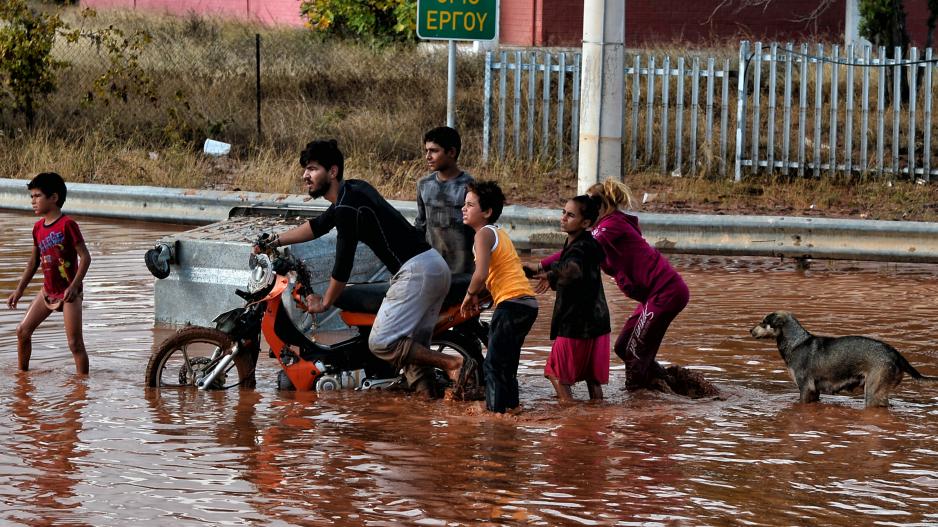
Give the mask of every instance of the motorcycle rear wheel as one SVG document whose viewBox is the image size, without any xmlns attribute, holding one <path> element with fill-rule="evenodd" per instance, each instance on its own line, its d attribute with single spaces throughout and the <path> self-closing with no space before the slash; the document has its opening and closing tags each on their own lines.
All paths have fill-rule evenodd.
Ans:
<svg viewBox="0 0 938 527">
<path fill-rule="evenodd" d="M 229 354 L 234 345 L 232 339 L 225 333 L 216 329 L 196 326 L 182 329 L 163 342 L 150 357 L 146 370 L 146 384 L 150 387 L 196 387 L 197 383 L 218 360 L 222 356 Z M 217 377 L 208 388 L 212 389 L 225 389 L 237 386 L 254 387 L 254 366 L 246 350 L 242 350 L 234 359 L 225 372 Z M 222 355 L 212 361 L 212 356 L 219 350 L 223 350 Z"/>
<path fill-rule="evenodd" d="M 449 330 L 433 338 L 431 345 L 431 350 L 451 355 L 460 355 L 464 358 L 471 358 L 476 361 L 477 367 L 466 388 L 468 393 L 483 394 L 484 382 L 482 367 L 483 360 L 482 345 L 478 339 L 469 337 L 457 331 Z M 437 375 L 446 380 L 446 384 L 449 384 L 444 372 L 438 371 Z M 469 397 L 477 400 L 478 395 Z"/>
</svg>

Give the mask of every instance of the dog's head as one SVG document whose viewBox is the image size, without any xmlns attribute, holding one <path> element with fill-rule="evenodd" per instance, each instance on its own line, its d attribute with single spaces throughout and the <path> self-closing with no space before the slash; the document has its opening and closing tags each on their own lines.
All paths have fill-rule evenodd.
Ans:
<svg viewBox="0 0 938 527">
<path fill-rule="evenodd" d="M 793 318 L 789 312 L 781 311 L 776 311 L 765 316 L 761 323 L 757 325 L 750 330 L 750 334 L 754 337 L 759 339 L 774 338 L 778 338 L 781 334 L 783 329 Z"/>
</svg>

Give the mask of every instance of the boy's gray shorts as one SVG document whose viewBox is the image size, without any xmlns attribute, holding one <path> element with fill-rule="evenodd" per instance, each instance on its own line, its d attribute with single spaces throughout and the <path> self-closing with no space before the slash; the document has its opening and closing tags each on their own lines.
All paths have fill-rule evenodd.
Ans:
<svg viewBox="0 0 938 527">
<path fill-rule="evenodd" d="M 369 347 L 376 356 L 399 367 L 409 364 L 407 356 L 411 346 L 398 346 L 399 341 L 404 338 L 410 338 L 422 345 L 429 346 L 442 304 L 450 286 L 451 277 L 448 265 L 436 250 L 431 249 L 415 256 L 403 264 L 399 271 L 391 278 L 388 292 L 379 309 L 369 337 Z"/>
</svg>

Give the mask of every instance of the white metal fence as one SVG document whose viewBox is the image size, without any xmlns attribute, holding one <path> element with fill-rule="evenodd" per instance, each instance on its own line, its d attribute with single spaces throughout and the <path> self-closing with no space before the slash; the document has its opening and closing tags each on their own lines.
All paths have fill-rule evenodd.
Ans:
<svg viewBox="0 0 938 527">
<path fill-rule="evenodd" d="M 905 61 L 901 48 L 896 48 L 891 59 L 883 46 L 877 49 L 848 46 L 842 55 L 840 46 L 832 46 L 828 55 L 823 45 L 794 47 L 743 42 L 740 49 L 740 70 L 746 73 L 739 80 L 735 179 L 742 178 L 744 168 L 795 171 L 800 175 L 807 173 L 817 177 L 824 173 L 857 173 L 898 176 L 928 180 L 932 174 L 938 174 L 931 145 L 933 123 L 932 104 L 935 93 L 932 78 L 935 67 L 931 49 L 926 49 L 924 59 L 920 61 L 918 48 L 911 48 Z M 781 115 L 781 143 L 777 142 L 778 111 Z M 792 109 L 794 88 L 798 89 L 796 114 Z M 782 89 L 782 108 L 777 107 L 780 85 Z M 784 68 L 784 75 L 778 73 L 779 67 Z"/>
<path fill-rule="evenodd" d="M 826 173 L 886 175 L 927 180 L 938 171 L 938 153 L 931 145 L 935 88 L 932 78 L 936 63 L 929 48 L 921 61 L 919 49 L 911 48 L 905 60 L 897 47 L 891 58 L 883 49 L 815 45 L 742 43 L 737 64 L 724 57 L 663 57 L 634 55 L 627 59 L 623 113 L 623 168 L 678 174 L 724 175 L 732 171 L 736 180 L 759 170 L 818 177 Z M 504 52 L 486 54 L 483 157 L 486 162 L 494 155 L 576 166 L 579 119 L 580 58 L 578 53 Z M 511 116 L 506 110 L 509 99 L 512 103 Z"/>
<path fill-rule="evenodd" d="M 485 58 L 483 140 L 483 162 L 489 162 L 494 139 L 498 159 L 506 158 L 508 147 L 515 158 L 553 160 L 560 166 L 568 155 L 576 167 L 579 121 L 580 53 L 523 51 L 493 53 L 488 51 Z M 493 125 L 493 100 L 497 100 L 497 122 Z M 513 112 L 508 117 L 506 108 L 510 96 Z M 508 86 L 509 71 L 512 77 L 510 92 Z"/>
</svg>

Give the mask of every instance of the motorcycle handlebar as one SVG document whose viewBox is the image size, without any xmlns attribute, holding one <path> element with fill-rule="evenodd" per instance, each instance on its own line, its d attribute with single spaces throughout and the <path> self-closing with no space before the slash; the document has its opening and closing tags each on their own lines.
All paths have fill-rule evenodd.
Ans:
<svg viewBox="0 0 938 527">
<path fill-rule="evenodd" d="M 293 289 L 292 295 L 297 304 L 305 310 L 306 304 L 305 296 L 309 294 L 313 293 L 312 280 L 308 270 L 301 260 L 290 254 L 283 254 L 275 249 L 276 257 L 273 262 L 273 269 L 276 274 L 280 275 L 284 275 L 293 270 L 296 274 L 297 287 Z"/>
</svg>

